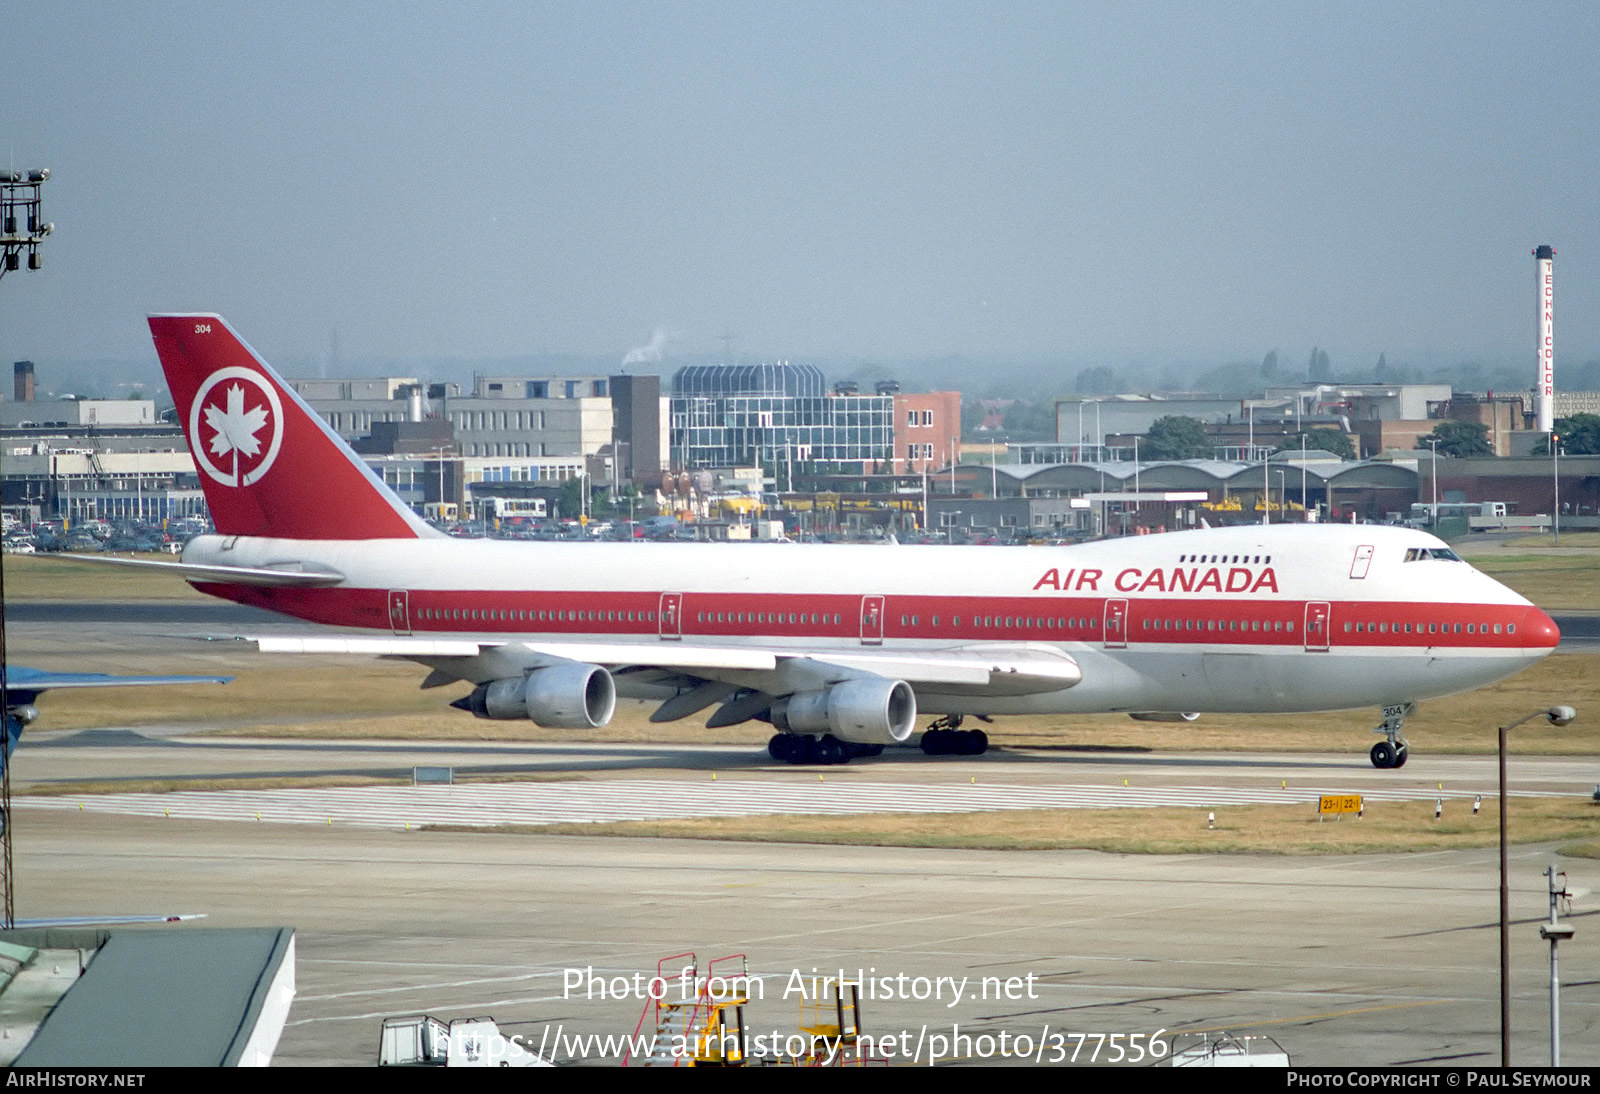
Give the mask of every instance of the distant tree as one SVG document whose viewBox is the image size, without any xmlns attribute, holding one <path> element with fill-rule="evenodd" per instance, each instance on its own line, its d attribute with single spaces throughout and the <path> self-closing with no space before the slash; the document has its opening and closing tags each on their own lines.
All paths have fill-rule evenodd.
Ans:
<svg viewBox="0 0 1600 1094">
<path fill-rule="evenodd" d="M 1313 346 L 1310 356 L 1307 373 L 1308 378 L 1314 381 L 1331 379 L 1331 365 L 1327 352 Z"/>
<path fill-rule="evenodd" d="M 1140 459 L 1209 459 L 1214 453 L 1214 446 L 1203 425 L 1198 419 L 1182 416 L 1165 416 L 1154 421 L 1140 444 Z"/>
<path fill-rule="evenodd" d="M 981 399 L 969 394 L 963 394 L 961 405 L 961 434 L 965 437 L 972 437 L 985 418 L 987 412 Z"/>
<path fill-rule="evenodd" d="M 1118 385 L 1115 369 L 1107 366 L 1097 366 L 1080 371 L 1075 381 L 1075 392 L 1083 394 L 1112 394 L 1117 391 Z"/>
<path fill-rule="evenodd" d="M 1568 365 L 1560 370 L 1559 385 L 1564 390 L 1593 390 L 1600 389 L 1600 359 L 1591 359 L 1578 366 Z"/>
<path fill-rule="evenodd" d="M 1380 353 L 1374 371 L 1374 381 L 1380 383 L 1387 382 L 1390 377 L 1390 373 L 1387 364 L 1385 354 Z"/>
<path fill-rule="evenodd" d="M 1278 376 L 1279 366 L 1278 352 L 1274 349 L 1270 351 L 1264 356 L 1261 366 L 1261 374 L 1263 378 L 1274 379 Z"/>
<path fill-rule="evenodd" d="M 1002 427 L 1010 441 L 1054 441 L 1056 434 L 1056 418 L 1054 405 L 1019 401 L 1006 409 Z"/>
<path fill-rule="evenodd" d="M 1600 415 L 1580 413 L 1567 418 L 1556 419 L 1554 424 L 1562 455 L 1600 455 Z M 1545 437 L 1533 448 L 1533 455 L 1549 455 L 1549 440 Z"/>
<path fill-rule="evenodd" d="M 1453 457 L 1478 457 L 1495 455 L 1488 440 L 1488 428 L 1482 424 L 1456 421 L 1440 421 L 1432 433 L 1419 439 L 1418 448 L 1428 447 L 1431 442 L 1436 442 L 1438 454 Z"/>
<path fill-rule="evenodd" d="M 583 482 L 582 478 L 575 476 L 564 481 L 560 484 L 557 502 L 558 517 L 562 519 L 577 519 L 582 513 Z"/>
<path fill-rule="evenodd" d="M 1593 455 L 1600 454 L 1600 415 L 1581 413 L 1556 421 L 1556 429 L 1563 453 L 1575 455 Z"/>
<path fill-rule="evenodd" d="M 1305 438 L 1304 449 L 1326 451 L 1338 456 L 1342 459 L 1355 459 L 1357 454 L 1347 434 L 1336 430 L 1322 429 L 1314 429 L 1285 437 L 1278 445 L 1278 451 L 1293 450 L 1297 451 L 1302 448 L 1301 437 Z"/>
</svg>

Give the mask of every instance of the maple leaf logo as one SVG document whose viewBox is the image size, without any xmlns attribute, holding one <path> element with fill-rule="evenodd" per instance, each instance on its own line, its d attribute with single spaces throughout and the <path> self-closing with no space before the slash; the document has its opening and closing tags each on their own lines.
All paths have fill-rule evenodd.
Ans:
<svg viewBox="0 0 1600 1094">
<path fill-rule="evenodd" d="M 250 369 L 236 366 L 216 370 L 200 386 L 191 405 L 187 430 L 197 468 L 215 481 L 229 487 L 248 487 L 263 477 L 275 461 L 283 441 L 283 407 L 274 386 Z"/>
<path fill-rule="evenodd" d="M 268 411 L 262 406 L 245 411 L 243 388 L 236 384 L 226 391 L 226 409 L 210 404 L 204 408 L 207 423 L 216 431 L 210 442 L 212 454 L 219 456 L 234 452 L 236 461 L 239 455 L 251 457 L 258 456 L 262 448 L 255 434 L 265 426 Z"/>
</svg>

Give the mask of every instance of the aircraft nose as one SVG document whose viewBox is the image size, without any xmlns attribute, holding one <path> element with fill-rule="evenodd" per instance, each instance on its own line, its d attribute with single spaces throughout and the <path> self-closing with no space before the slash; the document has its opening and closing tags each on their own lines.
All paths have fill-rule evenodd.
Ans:
<svg viewBox="0 0 1600 1094">
<path fill-rule="evenodd" d="M 1560 642 L 1560 631 L 1558 625 L 1547 613 L 1535 606 L 1530 605 L 1526 611 L 1524 622 L 1518 629 L 1518 637 L 1522 640 L 1520 644 L 1529 649 L 1554 649 Z"/>
</svg>

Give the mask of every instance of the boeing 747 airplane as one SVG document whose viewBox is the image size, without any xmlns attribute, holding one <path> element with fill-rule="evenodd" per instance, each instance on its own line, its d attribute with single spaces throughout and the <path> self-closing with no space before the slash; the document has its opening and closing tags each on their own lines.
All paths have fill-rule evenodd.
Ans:
<svg viewBox="0 0 1600 1094">
<path fill-rule="evenodd" d="M 1525 668 L 1556 648 L 1559 630 L 1545 612 L 1460 559 L 1442 540 L 1414 530 L 1366 525 L 1280 525 L 1206 529 L 1053 548 L 757 544 L 527 543 L 447 538 L 417 518 L 219 315 L 154 315 L 149 323 L 218 531 L 190 542 L 174 568 L 204 592 L 316 623 L 369 632 L 258 638 L 262 651 L 359 652 L 410 659 L 431 668 L 424 688 L 465 681 L 474 689 L 456 704 L 479 716 L 564 728 L 599 727 L 611 717 L 618 695 L 656 701 L 652 721 L 669 722 L 711 709 L 711 727 L 758 720 L 772 724 L 771 757 L 797 763 L 838 762 L 912 740 L 919 711 L 938 716 L 920 738 L 926 752 L 983 752 L 983 732 L 957 729 L 965 715 L 1121 713 L 1152 721 L 1187 721 L 1205 713 L 1287 713 L 1377 707 L 1384 712 L 1370 760 L 1381 768 L 1405 764 L 1404 719 L 1418 701 L 1484 686 Z"/>
</svg>

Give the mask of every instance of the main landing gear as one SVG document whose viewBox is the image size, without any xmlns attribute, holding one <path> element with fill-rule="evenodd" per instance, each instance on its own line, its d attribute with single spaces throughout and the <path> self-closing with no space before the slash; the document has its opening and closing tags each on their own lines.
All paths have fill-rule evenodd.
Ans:
<svg viewBox="0 0 1600 1094">
<path fill-rule="evenodd" d="M 1408 744 L 1401 732 L 1405 718 L 1415 712 L 1415 704 L 1408 703 L 1383 708 L 1383 721 L 1374 729 L 1375 733 L 1385 734 L 1387 739 L 1374 745 L 1370 751 L 1370 758 L 1374 767 L 1384 769 L 1404 767 L 1408 756 Z"/>
<path fill-rule="evenodd" d="M 963 720 L 963 715 L 943 715 L 932 723 L 922 736 L 921 747 L 926 755 L 981 755 L 988 749 L 988 737 L 982 730 L 963 731 L 958 728 Z"/>
<path fill-rule="evenodd" d="M 853 758 L 877 756 L 883 751 L 883 745 L 869 745 L 842 741 L 831 735 L 815 736 L 785 733 L 777 733 L 769 741 L 768 748 L 769 756 L 776 761 L 799 765 L 827 765 L 847 763 Z"/>
</svg>

